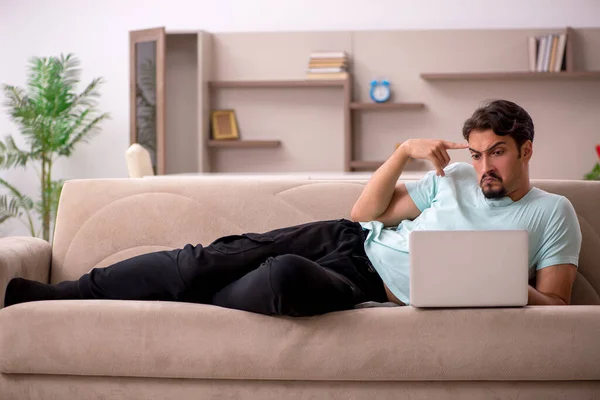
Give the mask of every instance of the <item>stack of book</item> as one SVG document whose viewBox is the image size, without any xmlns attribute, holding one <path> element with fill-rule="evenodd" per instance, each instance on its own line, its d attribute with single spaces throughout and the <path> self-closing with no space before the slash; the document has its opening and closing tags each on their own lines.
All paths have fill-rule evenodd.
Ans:
<svg viewBox="0 0 600 400">
<path fill-rule="evenodd" d="M 310 54 L 307 76 L 308 79 L 322 79 L 327 80 L 348 79 L 348 66 L 349 60 L 345 51 L 336 51 L 334 52 L 314 52 Z"/>
<path fill-rule="evenodd" d="M 566 70 L 566 51 L 567 37 L 568 33 L 557 33 L 533 37 L 535 36 L 529 36 L 529 69 L 533 72 L 558 72 Z"/>
</svg>

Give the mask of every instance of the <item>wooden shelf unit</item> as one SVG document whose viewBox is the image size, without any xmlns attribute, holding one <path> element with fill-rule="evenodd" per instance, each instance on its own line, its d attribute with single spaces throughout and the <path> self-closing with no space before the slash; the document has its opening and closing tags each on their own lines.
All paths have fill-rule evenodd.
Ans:
<svg viewBox="0 0 600 400">
<path fill-rule="evenodd" d="M 353 90 L 353 82 L 367 82 L 380 67 L 379 54 L 389 47 L 371 46 L 369 41 L 376 37 L 388 38 L 387 34 L 368 32 L 350 32 L 330 34 L 289 35 L 291 39 L 298 40 L 301 50 L 278 37 L 282 32 L 242 40 L 240 35 L 224 35 L 222 43 L 216 40 L 220 35 L 200 30 L 165 31 L 164 27 L 130 32 L 130 143 L 144 139 L 139 117 L 146 106 L 138 104 L 137 95 L 144 63 L 137 61 L 152 61 L 155 68 L 155 118 L 156 130 L 150 134 L 155 146 L 155 166 L 157 174 L 189 172 L 212 172 L 211 154 L 230 149 L 281 148 L 286 138 L 265 138 L 258 140 L 212 141 L 209 132 L 210 111 L 217 106 L 214 95 L 220 90 L 245 92 L 239 98 L 249 101 L 248 90 L 263 90 L 266 98 L 272 93 L 277 97 L 279 91 L 296 89 L 306 106 L 311 107 L 311 99 L 326 93 L 318 92 L 311 98 L 312 91 L 326 90 L 329 97 L 340 95 L 335 104 L 342 107 L 341 120 L 331 121 L 337 127 L 342 126 L 341 138 L 336 138 L 337 146 L 342 145 L 344 172 L 374 170 L 381 165 L 382 161 L 363 161 L 360 152 L 356 150 L 360 118 L 373 123 L 377 117 L 372 113 L 415 111 L 425 110 L 426 104 L 416 102 L 372 103 L 362 88 L 358 99 Z M 408 72 L 416 69 L 390 69 L 391 80 L 400 83 L 416 97 L 423 96 L 439 99 L 439 94 L 429 92 L 423 81 L 428 81 L 432 84 L 443 82 L 538 81 L 543 82 L 557 81 L 590 82 L 594 84 L 600 80 L 600 69 L 597 58 L 598 31 L 588 32 L 589 28 L 573 29 L 566 27 L 565 70 L 560 72 L 533 72 L 526 70 L 522 53 L 518 58 L 519 62 L 506 63 L 504 68 L 513 71 L 468 71 L 470 63 L 453 62 L 452 54 L 441 52 L 430 59 L 415 60 L 422 73 L 408 76 Z M 348 41 L 357 45 L 349 46 L 354 65 L 359 65 L 347 79 L 310 80 L 301 74 L 298 63 L 304 63 L 304 53 L 301 58 L 297 52 L 307 53 L 318 43 L 330 43 L 334 46 L 344 47 Z M 514 46 L 524 46 L 526 35 L 541 35 L 557 33 L 559 29 L 540 28 L 523 30 L 524 34 L 510 32 L 506 37 L 510 43 L 503 57 L 511 57 Z M 246 43 L 258 44 L 271 53 L 273 48 L 281 53 L 281 62 L 272 67 L 262 69 L 263 60 Z M 491 52 L 484 53 L 488 70 L 497 56 L 494 43 L 503 41 L 504 34 L 487 32 Z M 416 42 L 421 41 L 428 46 L 432 44 L 428 34 L 419 33 L 414 45 L 408 45 L 404 50 L 423 49 Z M 297 76 L 298 79 L 267 79 L 274 76 Z M 465 48 L 471 48 L 471 38 L 464 37 Z M 216 72 L 233 80 L 217 80 Z M 395 37 L 405 37 L 404 32 L 389 32 Z M 239 80 L 245 76 L 255 76 L 256 80 Z M 432 66 L 442 69 L 437 72 L 426 71 Z M 518 91 L 520 85 L 511 85 L 510 91 Z M 590 51 L 591 57 L 578 56 Z M 315 39 L 322 36 L 327 37 L 323 41 Z M 408 85 L 400 82 L 414 80 Z M 586 92 L 586 99 L 594 96 Z M 410 162 L 410 169 L 418 169 Z M 303 127 L 292 127 L 296 132 Z M 436 52 L 435 45 L 429 51 Z M 413 82 L 420 77 L 422 82 Z M 460 90 L 460 84 L 453 87 Z M 223 158 L 231 157 L 224 153 Z"/>
<path fill-rule="evenodd" d="M 216 140 L 212 139 L 207 142 L 208 147 L 217 148 L 276 148 L 281 146 L 281 140 Z"/>
<path fill-rule="evenodd" d="M 542 72 L 516 71 L 514 72 L 483 72 L 429 73 L 424 73 L 420 74 L 422 79 L 432 81 L 453 81 L 476 80 L 573 80 L 600 79 L 600 71 L 573 71 L 551 72 Z"/>
</svg>

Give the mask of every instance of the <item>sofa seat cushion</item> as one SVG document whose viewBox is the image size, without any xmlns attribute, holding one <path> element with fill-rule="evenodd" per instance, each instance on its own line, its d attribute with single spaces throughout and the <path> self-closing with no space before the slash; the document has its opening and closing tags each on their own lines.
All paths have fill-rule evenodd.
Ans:
<svg viewBox="0 0 600 400">
<path fill-rule="evenodd" d="M 410 307 L 373 308 L 344 311 L 308 318 L 273 317 L 206 305 L 165 302 L 90 300 L 86 301 L 49 301 L 25 303 L 0 310 L 0 373 L 219 379 L 336 380 L 600 380 L 600 306 L 537 307 L 494 309 L 421 310 Z"/>
</svg>

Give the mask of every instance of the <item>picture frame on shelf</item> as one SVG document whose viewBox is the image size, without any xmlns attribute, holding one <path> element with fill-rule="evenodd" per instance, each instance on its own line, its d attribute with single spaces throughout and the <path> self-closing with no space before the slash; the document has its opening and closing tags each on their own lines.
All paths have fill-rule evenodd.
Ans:
<svg viewBox="0 0 600 400">
<path fill-rule="evenodd" d="M 225 110 L 215 110 L 211 112 L 211 129 L 212 139 L 217 140 L 232 140 L 239 139 L 239 132 L 236 119 L 235 112 L 232 108 Z"/>
</svg>

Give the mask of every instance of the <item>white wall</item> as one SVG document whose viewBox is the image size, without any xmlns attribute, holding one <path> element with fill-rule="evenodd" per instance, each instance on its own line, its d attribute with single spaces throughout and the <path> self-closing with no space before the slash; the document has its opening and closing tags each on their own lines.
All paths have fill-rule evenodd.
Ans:
<svg viewBox="0 0 600 400">
<path fill-rule="evenodd" d="M 123 177 L 127 175 L 124 152 L 128 145 L 129 126 L 128 85 L 129 74 L 128 31 L 164 25 L 169 30 L 200 29 L 215 32 L 235 31 L 427 29 L 541 27 L 600 27 L 600 1 L 593 0 L 380 0 L 104 0 L 0 0 L 0 83 L 25 85 L 26 63 L 31 56 L 46 56 L 72 52 L 82 61 L 82 81 L 87 84 L 93 77 L 102 76 L 107 82 L 101 89 L 100 110 L 111 113 L 112 119 L 102 124 L 103 130 L 91 143 L 81 145 L 72 157 L 57 164 L 55 170 L 56 178 Z M 32 171 L 0 171 L 1 176 L 33 196 L 37 196 L 37 179 Z M 0 112 L 0 135 L 18 134 L 3 108 Z M 0 236 L 27 234 L 23 226 L 15 224 L 2 224 L 0 228 Z"/>
</svg>

